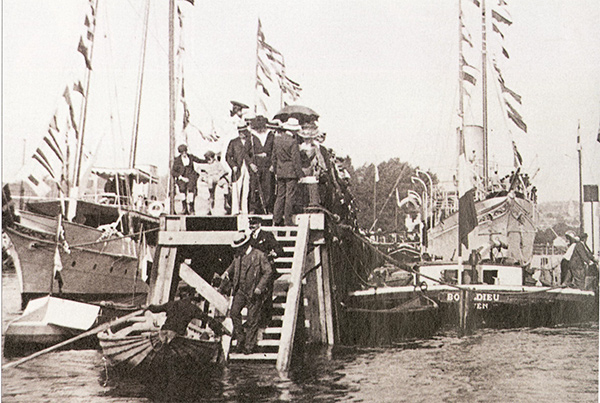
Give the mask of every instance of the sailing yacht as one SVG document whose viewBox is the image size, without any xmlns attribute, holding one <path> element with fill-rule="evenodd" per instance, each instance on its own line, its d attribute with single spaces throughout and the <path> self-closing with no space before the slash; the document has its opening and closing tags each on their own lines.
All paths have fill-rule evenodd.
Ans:
<svg viewBox="0 0 600 403">
<path fill-rule="evenodd" d="M 28 164 L 24 167 L 23 180 L 38 197 L 32 198 L 16 214 L 16 218 L 10 227 L 4 228 L 16 250 L 16 266 L 23 308 L 31 299 L 49 295 L 84 302 L 109 301 L 113 303 L 139 304 L 143 302 L 149 290 L 145 280 L 147 262 L 152 254 L 151 248 L 156 242 L 156 231 L 159 223 L 158 216 L 165 209 L 159 201 L 157 167 L 135 165 L 135 151 L 131 152 L 129 167 L 120 168 L 90 168 L 92 160 L 86 146 L 86 138 L 90 93 L 90 82 L 95 70 L 92 69 L 98 4 L 97 0 L 90 0 L 82 20 L 82 31 L 76 51 L 81 55 L 79 72 L 73 82 L 66 86 L 47 131 Z M 132 141 L 132 150 L 135 150 L 137 138 Z M 139 110 L 139 97 L 135 106 Z"/>
</svg>

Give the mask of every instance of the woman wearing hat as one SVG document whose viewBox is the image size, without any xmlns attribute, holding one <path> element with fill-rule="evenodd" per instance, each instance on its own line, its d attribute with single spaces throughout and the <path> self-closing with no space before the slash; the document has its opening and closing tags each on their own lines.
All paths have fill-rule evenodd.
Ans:
<svg viewBox="0 0 600 403">
<path fill-rule="evenodd" d="M 234 325 L 234 337 L 237 341 L 237 349 L 247 354 L 252 353 L 257 344 L 257 336 L 264 303 L 268 288 L 268 284 L 272 276 L 272 268 L 264 253 L 250 245 L 251 234 L 241 230 L 235 237 L 231 245 L 235 248 L 235 257 L 221 278 L 223 282 L 230 281 L 232 285 L 233 302 L 229 313 Z M 241 311 L 246 306 L 248 310 L 247 319 L 243 327 Z"/>
</svg>

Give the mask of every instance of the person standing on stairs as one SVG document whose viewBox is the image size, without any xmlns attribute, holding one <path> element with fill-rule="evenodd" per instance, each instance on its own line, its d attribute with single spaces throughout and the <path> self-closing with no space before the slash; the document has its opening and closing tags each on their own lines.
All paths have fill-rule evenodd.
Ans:
<svg viewBox="0 0 600 403">
<path fill-rule="evenodd" d="M 250 245 L 251 234 L 241 230 L 235 237 L 231 245 L 235 250 L 235 258 L 221 277 L 222 283 L 231 282 L 233 299 L 230 314 L 234 328 L 234 337 L 237 341 L 237 350 L 247 354 L 253 353 L 256 349 L 258 329 L 266 294 L 268 289 L 268 284 L 271 280 L 272 274 L 272 267 L 264 253 Z M 242 316 L 241 311 L 246 306 L 248 310 L 246 322 L 242 325 Z"/>
</svg>

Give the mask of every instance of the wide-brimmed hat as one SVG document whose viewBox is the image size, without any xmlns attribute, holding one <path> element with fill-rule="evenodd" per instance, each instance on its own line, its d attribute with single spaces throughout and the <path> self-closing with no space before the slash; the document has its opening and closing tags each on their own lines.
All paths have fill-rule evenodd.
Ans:
<svg viewBox="0 0 600 403">
<path fill-rule="evenodd" d="M 294 118 L 290 118 L 282 125 L 282 129 L 286 130 L 287 131 L 297 132 L 301 130 L 302 128 L 299 123 L 298 119 Z"/>
<path fill-rule="evenodd" d="M 271 129 L 280 130 L 282 129 L 282 122 L 278 119 L 274 119 L 272 120 L 267 122 L 266 126 Z"/>
<path fill-rule="evenodd" d="M 574 231 L 572 231 L 570 230 L 565 233 L 565 237 L 568 239 L 570 239 L 577 242 L 578 240 L 579 242 L 579 236 L 578 238 Z"/>
<path fill-rule="evenodd" d="M 241 230 L 236 233 L 231 243 L 231 247 L 238 248 L 248 243 L 251 237 L 246 231 Z"/>
<path fill-rule="evenodd" d="M 300 137 L 305 138 L 312 138 L 310 139 L 316 138 L 322 134 L 315 122 L 311 122 L 302 126 L 302 128 L 298 134 Z"/>
</svg>

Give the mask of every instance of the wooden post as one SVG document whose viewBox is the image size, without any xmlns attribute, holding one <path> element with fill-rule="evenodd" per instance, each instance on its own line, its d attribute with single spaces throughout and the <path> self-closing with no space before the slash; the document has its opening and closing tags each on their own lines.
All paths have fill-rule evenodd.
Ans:
<svg viewBox="0 0 600 403">
<path fill-rule="evenodd" d="M 179 275 L 181 279 L 191 286 L 195 288 L 197 292 L 211 304 L 211 306 L 224 315 L 226 314 L 229 307 L 229 302 L 227 298 L 221 294 L 200 276 L 189 267 L 186 263 L 182 263 L 179 268 Z"/>
<path fill-rule="evenodd" d="M 305 257 L 308 243 L 309 227 L 309 215 L 301 215 L 299 218 L 299 225 L 294 253 L 294 258 L 291 271 L 290 281 L 285 308 L 281 334 L 279 351 L 278 353 L 276 367 L 280 373 L 285 373 L 288 371 L 291 361 L 294 337 L 296 328 L 297 316 L 301 293 L 302 277 Z"/>
<path fill-rule="evenodd" d="M 465 289 L 461 289 L 461 300 L 459 306 L 459 332 L 461 336 L 467 335 L 469 330 L 469 324 L 468 326 L 469 319 L 470 303 L 469 298 L 470 300 L 470 292 Z"/>
<path fill-rule="evenodd" d="M 324 297 L 323 276 L 323 268 L 321 258 L 321 247 L 317 246 L 315 249 L 315 264 L 319 266 L 316 270 L 316 283 L 317 289 L 318 307 L 320 330 L 320 343 L 327 343 L 327 333 L 326 314 Z"/>
<path fill-rule="evenodd" d="M 335 332 L 333 315 L 334 315 L 333 309 L 334 303 L 334 296 L 331 289 L 331 271 L 328 248 L 326 246 L 320 250 L 322 255 L 321 257 L 323 281 L 324 304 L 326 324 L 327 342 L 329 345 L 333 345 L 339 339 L 339 332 Z"/>
<path fill-rule="evenodd" d="M 159 251 L 156 253 L 160 255 L 153 265 L 151 277 L 150 291 L 148 295 L 147 304 L 163 304 L 169 300 L 175 265 L 175 260 L 177 253 L 177 248 L 171 247 L 159 247 Z"/>
</svg>

